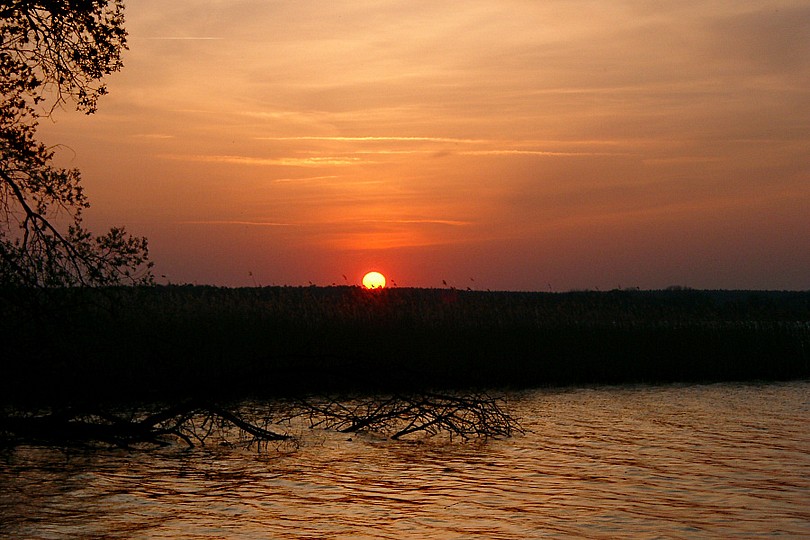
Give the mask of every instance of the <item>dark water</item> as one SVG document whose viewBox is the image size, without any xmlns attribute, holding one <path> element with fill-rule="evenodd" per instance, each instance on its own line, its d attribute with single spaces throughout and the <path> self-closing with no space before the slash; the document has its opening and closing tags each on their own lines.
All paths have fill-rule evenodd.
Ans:
<svg viewBox="0 0 810 540">
<path fill-rule="evenodd" d="M 529 432 L 511 439 L 484 443 L 396 442 L 367 435 L 354 437 L 328 432 L 306 433 L 300 447 L 261 452 L 229 449 L 175 449 L 145 452 L 99 450 L 82 452 L 24 446 L 0 455 L 0 538 L 433 538 L 648 537 L 718 538 L 763 536 L 810 537 L 810 382 L 780 384 L 643 387 L 537 391 L 511 396 L 511 406 Z"/>
</svg>

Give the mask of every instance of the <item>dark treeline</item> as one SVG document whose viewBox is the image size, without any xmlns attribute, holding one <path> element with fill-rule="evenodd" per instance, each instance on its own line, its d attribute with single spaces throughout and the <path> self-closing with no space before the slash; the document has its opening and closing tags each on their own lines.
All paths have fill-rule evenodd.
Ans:
<svg viewBox="0 0 810 540">
<path fill-rule="evenodd" d="M 0 390 L 7 400 L 155 399 L 215 394 L 219 397 L 278 396 L 307 393 L 362 391 L 375 392 L 582 384 L 694 381 L 779 380 L 810 377 L 810 292 L 697 291 L 691 290 L 532 293 L 393 288 L 371 292 L 355 287 L 276 287 L 233 289 L 196 286 L 156 286 L 85 289 L 3 290 L 0 311 Z"/>
</svg>

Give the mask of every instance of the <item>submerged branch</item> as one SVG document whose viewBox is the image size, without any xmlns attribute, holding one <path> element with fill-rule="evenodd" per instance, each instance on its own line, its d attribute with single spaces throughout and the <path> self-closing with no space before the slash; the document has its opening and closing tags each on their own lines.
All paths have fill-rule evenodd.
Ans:
<svg viewBox="0 0 810 540">
<path fill-rule="evenodd" d="M 284 424 L 291 426 L 297 418 L 308 422 L 309 427 L 349 432 L 372 431 L 397 439 L 415 434 L 431 436 L 443 433 L 466 440 L 475 437 L 506 437 L 522 432 L 517 420 L 505 410 L 505 400 L 481 394 L 469 395 L 425 394 L 346 399 L 320 398 L 303 399 L 249 412 L 198 400 L 192 400 L 149 413 L 126 413 L 97 410 L 65 408 L 45 414 L 0 414 L 0 443 L 13 445 L 27 443 L 67 445 L 104 444 L 124 448 L 140 445 L 165 446 L 179 441 L 190 447 L 206 444 L 214 439 L 223 444 L 241 443 L 248 446 L 270 442 L 296 441 L 292 434 L 275 432 L 266 426 Z"/>
<path fill-rule="evenodd" d="M 396 439 L 417 433 L 429 436 L 445 433 L 452 437 L 456 436 L 466 440 L 475 437 L 508 437 L 516 433 L 523 433 L 519 423 L 506 409 L 506 401 L 502 398 L 494 398 L 485 394 L 442 394 L 425 393 L 421 394 L 395 395 L 382 400 L 378 398 L 359 398 L 348 401 L 332 399 L 299 402 L 300 414 L 309 417 L 310 426 L 337 430 L 342 432 L 375 431 Z"/>
<path fill-rule="evenodd" d="M 0 440 L 10 444 L 37 443 L 67 445 L 100 443 L 125 448 L 142 444 L 164 446 L 171 444 L 173 440 L 181 440 L 190 447 L 204 445 L 215 432 L 223 437 L 219 440 L 226 442 L 235 437 L 243 441 L 248 436 L 248 444 L 256 442 L 283 441 L 293 437 L 265 429 L 243 418 L 237 413 L 216 405 L 194 400 L 172 406 L 158 412 L 147 415 L 117 414 L 106 411 L 90 411 L 66 408 L 43 415 L 25 414 L 13 414 L 0 417 Z"/>
</svg>

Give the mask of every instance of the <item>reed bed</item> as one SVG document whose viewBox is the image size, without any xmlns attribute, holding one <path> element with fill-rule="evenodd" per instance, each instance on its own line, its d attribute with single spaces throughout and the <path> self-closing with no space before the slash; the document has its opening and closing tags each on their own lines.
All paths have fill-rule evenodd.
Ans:
<svg viewBox="0 0 810 540">
<path fill-rule="evenodd" d="M 534 293 L 395 288 L 371 291 L 353 287 L 274 287 L 234 289 L 198 286 L 158 286 L 150 287 L 35 291 L 1 290 L 0 332 L 3 373 L 0 389 L 8 400 L 153 398 L 215 394 L 222 397 L 274 396 L 329 392 L 380 392 L 554 385 L 798 379 L 810 377 L 810 292 L 697 291 L 693 290 Z"/>
</svg>

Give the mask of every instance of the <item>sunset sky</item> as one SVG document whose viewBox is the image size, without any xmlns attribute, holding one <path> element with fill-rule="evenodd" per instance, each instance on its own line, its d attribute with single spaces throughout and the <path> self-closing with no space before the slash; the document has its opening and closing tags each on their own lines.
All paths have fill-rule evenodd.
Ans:
<svg viewBox="0 0 810 540">
<path fill-rule="evenodd" d="M 651 1 L 503 0 L 433 1 L 133 0 L 126 2 L 129 45 L 123 71 L 108 78 L 109 93 L 91 118 L 65 109 L 40 126 L 43 139 L 59 145 L 60 164 L 80 168 L 92 206 L 85 221 L 96 232 L 122 223 L 134 234 L 148 236 L 159 282 L 235 285 L 358 284 L 366 270 L 379 270 L 398 286 L 523 290 L 661 288 L 673 285 L 709 288 L 810 289 L 810 4 L 805 0 Z"/>
</svg>

